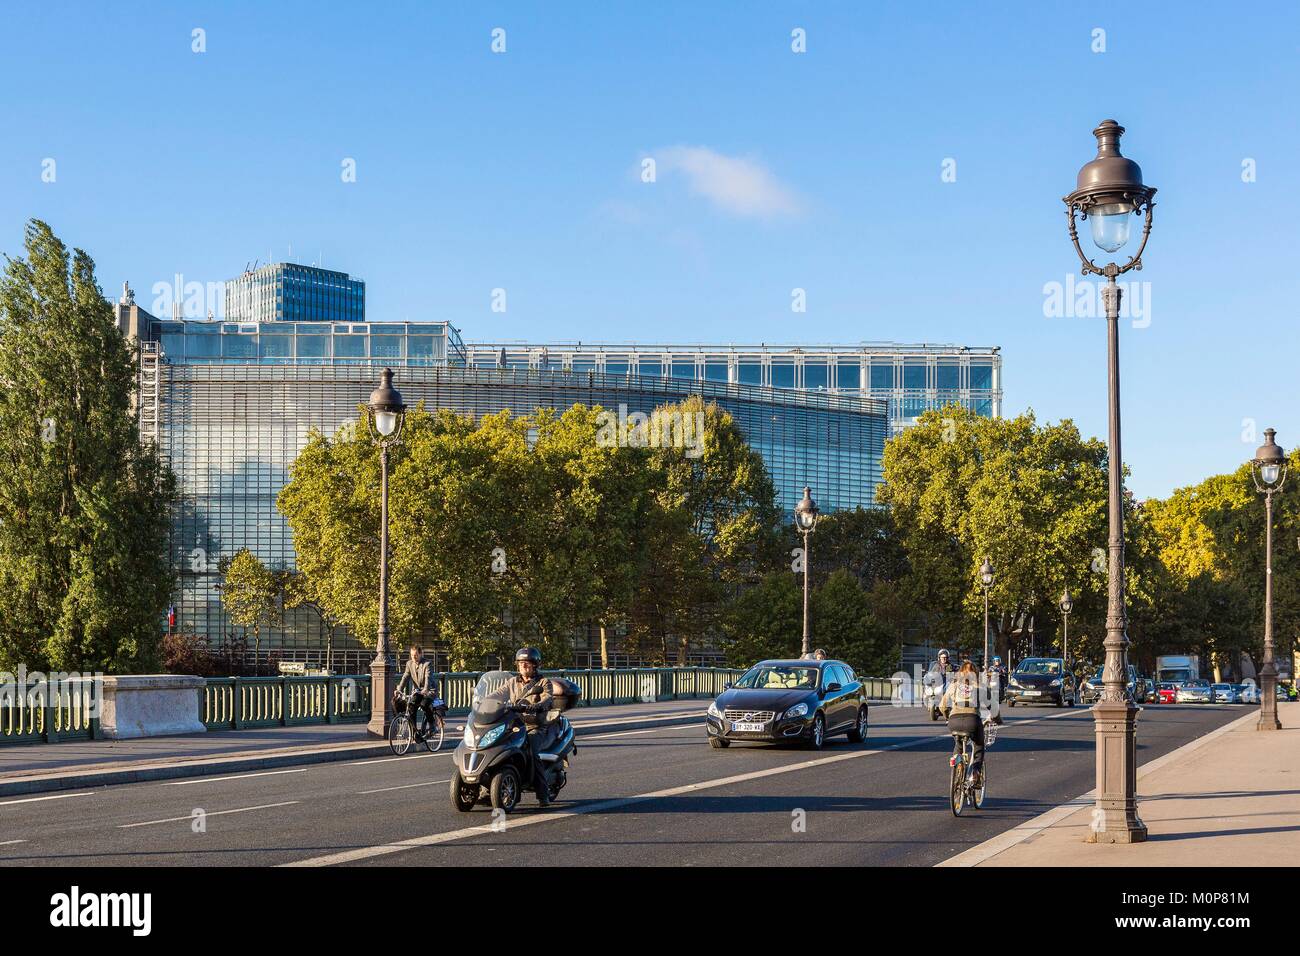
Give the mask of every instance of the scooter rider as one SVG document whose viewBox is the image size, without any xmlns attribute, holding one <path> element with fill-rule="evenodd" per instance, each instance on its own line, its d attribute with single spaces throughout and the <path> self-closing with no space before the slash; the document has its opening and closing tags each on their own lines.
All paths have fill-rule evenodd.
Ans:
<svg viewBox="0 0 1300 956">
<path fill-rule="evenodd" d="M 546 740 L 546 715 L 553 705 L 550 681 L 540 677 L 541 653 L 535 647 L 523 647 L 516 652 L 515 659 L 520 674 L 510 679 L 505 686 L 509 701 L 519 708 L 528 729 L 528 740 L 532 761 L 533 785 L 539 804 L 546 807 L 550 803 L 547 783 L 539 754 Z"/>
</svg>

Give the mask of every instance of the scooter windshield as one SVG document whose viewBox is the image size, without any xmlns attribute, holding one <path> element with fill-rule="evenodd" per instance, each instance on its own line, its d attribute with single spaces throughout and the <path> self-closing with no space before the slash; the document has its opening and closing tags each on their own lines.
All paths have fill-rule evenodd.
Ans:
<svg viewBox="0 0 1300 956">
<path fill-rule="evenodd" d="M 505 685 L 514 675 L 503 671 L 492 671 L 484 674 L 475 686 L 471 704 L 471 718 L 474 725 L 484 726 L 499 723 L 503 718 L 509 701 Z"/>
</svg>

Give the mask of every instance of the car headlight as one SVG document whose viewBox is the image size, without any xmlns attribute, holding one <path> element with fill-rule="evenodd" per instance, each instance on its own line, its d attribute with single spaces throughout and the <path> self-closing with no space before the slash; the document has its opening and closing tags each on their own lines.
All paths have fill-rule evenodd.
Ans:
<svg viewBox="0 0 1300 956">
<path fill-rule="evenodd" d="M 805 716 L 808 712 L 808 705 L 805 703 L 799 703 L 786 711 L 785 716 L 787 718 L 792 718 Z"/>
<path fill-rule="evenodd" d="M 1061 686 L 1062 682 L 1063 681 L 1059 678 L 1052 680 L 1050 686 L 1055 687 Z"/>
<path fill-rule="evenodd" d="M 1008 682 L 1008 686 L 1011 688 L 1020 689 L 1021 687 L 1020 683 L 1014 679 L 1010 679 Z"/>
<path fill-rule="evenodd" d="M 707 713 L 713 717 L 721 719 L 722 714 L 717 706 L 716 701 L 710 703 L 709 707 L 707 709 Z"/>
</svg>

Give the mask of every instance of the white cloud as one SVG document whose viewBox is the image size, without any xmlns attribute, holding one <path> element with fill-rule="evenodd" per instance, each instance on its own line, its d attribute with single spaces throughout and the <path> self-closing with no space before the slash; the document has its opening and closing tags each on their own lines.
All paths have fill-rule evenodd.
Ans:
<svg viewBox="0 0 1300 956">
<path fill-rule="evenodd" d="M 764 165 L 752 159 L 724 155 L 706 147 L 696 146 L 674 146 L 656 150 L 651 154 L 656 160 L 658 177 L 675 172 L 684 173 L 692 192 L 703 197 L 716 206 L 735 215 L 760 218 L 798 214 L 802 207 L 796 195 L 779 181 Z"/>
</svg>

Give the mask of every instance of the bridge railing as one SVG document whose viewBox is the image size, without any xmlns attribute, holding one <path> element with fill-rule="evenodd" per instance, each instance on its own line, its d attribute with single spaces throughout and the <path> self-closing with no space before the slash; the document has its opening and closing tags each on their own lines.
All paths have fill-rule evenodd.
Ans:
<svg viewBox="0 0 1300 956">
<path fill-rule="evenodd" d="M 77 677 L 59 680 L 41 680 L 27 687 L 0 684 L 0 745 L 15 743 L 50 743 L 66 740 L 96 739 L 99 735 L 98 699 L 100 694 L 93 677 Z"/>
<path fill-rule="evenodd" d="M 203 720 L 208 729 L 244 729 L 260 727 L 362 721 L 370 716 L 370 674 L 351 675 L 208 678 L 205 691 Z"/>
</svg>

